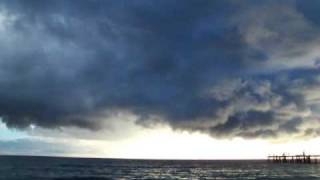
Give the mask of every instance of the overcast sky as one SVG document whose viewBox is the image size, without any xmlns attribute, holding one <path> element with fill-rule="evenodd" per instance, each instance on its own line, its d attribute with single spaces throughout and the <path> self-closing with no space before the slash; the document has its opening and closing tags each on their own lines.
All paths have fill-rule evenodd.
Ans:
<svg viewBox="0 0 320 180">
<path fill-rule="evenodd" d="M 282 1 L 270 0 L 262 1 L 162 0 L 144 0 L 134 1 L 128 0 L 106 1 L 101 0 L 85 1 L 22 1 L 0 1 L 0 114 L 2 123 L 0 127 L 0 153 L 27 154 L 132 157 L 136 156 L 125 151 L 133 148 L 129 143 L 139 143 L 134 147 L 150 146 L 150 141 L 160 141 L 173 138 L 171 146 L 203 140 L 203 144 L 219 145 L 223 149 L 230 149 L 230 144 L 263 143 L 267 147 L 288 143 L 308 140 L 312 145 L 320 134 L 320 96 L 319 92 L 320 86 L 320 1 Z M 158 157 L 172 157 L 182 151 L 171 147 L 172 151 Z M 193 148 L 201 147 L 200 143 Z M 82 146 L 87 147 L 84 152 Z M 263 155 L 258 153 L 254 157 Z"/>
</svg>

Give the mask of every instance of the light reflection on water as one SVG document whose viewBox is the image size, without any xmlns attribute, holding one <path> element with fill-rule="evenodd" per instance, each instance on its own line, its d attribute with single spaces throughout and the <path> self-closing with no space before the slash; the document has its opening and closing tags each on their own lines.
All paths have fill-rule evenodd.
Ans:
<svg viewBox="0 0 320 180">
<path fill-rule="evenodd" d="M 83 180 L 88 179 L 174 179 L 320 179 L 320 164 L 272 164 L 262 160 L 258 161 L 186 161 L 163 160 L 159 161 L 153 160 L 123 160 L 101 159 L 58 158 L 38 157 L 25 157 L 3 156 L 0 159 L 0 180 L 41 179 L 49 179 L 66 180 L 79 179 Z"/>
</svg>

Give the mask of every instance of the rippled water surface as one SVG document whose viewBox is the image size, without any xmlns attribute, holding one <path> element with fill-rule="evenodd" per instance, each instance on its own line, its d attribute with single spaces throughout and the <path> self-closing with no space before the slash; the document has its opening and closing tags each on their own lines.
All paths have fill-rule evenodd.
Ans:
<svg viewBox="0 0 320 180">
<path fill-rule="evenodd" d="M 44 179 L 70 180 L 75 179 L 85 180 L 88 179 L 95 179 L 99 180 L 106 179 L 320 179 L 320 164 L 272 164 L 262 160 L 258 161 L 195 161 L 155 160 L 125 160 L 103 159 L 58 158 L 44 157 L 28 157 L 22 156 L 18 157 L 12 156 L 0 156 L 0 180 Z"/>
</svg>

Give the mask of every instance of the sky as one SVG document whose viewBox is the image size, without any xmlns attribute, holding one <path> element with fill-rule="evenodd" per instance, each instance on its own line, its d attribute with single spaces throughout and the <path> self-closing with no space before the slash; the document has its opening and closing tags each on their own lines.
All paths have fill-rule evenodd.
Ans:
<svg viewBox="0 0 320 180">
<path fill-rule="evenodd" d="M 283 152 L 295 154 L 303 152 L 319 154 L 320 114 L 320 50 L 320 2 L 314 1 L 292 0 L 241 1 L 235 0 L 216 1 L 208 0 L 143 0 L 135 1 L 125 0 L 111 1 L 95 0 L 89 1 L 81 0 L 77 1 L 5 0 L 0 3 L 0 154 L 39 155 L 121 158 L 186 159 L 227 159 L 264 158 L 268 155 Z"/>
</svg>

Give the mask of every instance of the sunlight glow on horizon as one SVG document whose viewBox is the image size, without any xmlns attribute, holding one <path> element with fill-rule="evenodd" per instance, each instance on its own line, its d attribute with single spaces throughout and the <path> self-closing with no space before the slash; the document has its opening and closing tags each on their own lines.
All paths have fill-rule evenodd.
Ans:
<svg viewBox="0 0 320 180">
<path fill-rule="evenodd" d="M 295 141 L 284 143 L 274 143 L 264 140 L 249 140 L 241 138 L 234 138 L 229 140 L 215 139 L 207 135 L 198 133 L 179 132 L 175 132 L 167 128 L 162 129 L 150 130 L 153 132 L 145 132 L 140 134 L 134 138 L 130 138 L 124 142 L 120 143 L 115 154 L 109 154 L 113 157 L 148 159 L 265 159 L 268 155 L 275 154 L 289 153 L 290 154 L 301 154 L 303 150 L 308 153 L 319 154 L 316 150 L 320 141 L 320 138 L 303 141 Z"/>
<path fill-rule="evenodd" d="M 159 126 L 152 128 L 144 128 L 137 125 L 135 134 L 118 140 L 97 140 L 79 139 L 71 137 L 56 137 L 38 136 L 11 129 L 6 128 L 2 122 L 1 125 L 0 134 L 3 140 L 9 138 L 8 140 L 27 138 L 34 140 L 40 140 L 46 143 L 50 143 L 60 145 L 67 145 L 74 148 L 68 150 L 63 154 L 52 154 L 60 156 L 81 157 L 114 158 L 143 159 L 265 159 L 268 155 L 285 153 L 292 154 L 300 154 L 304 151 L 311 154 L 318 154 L 320 138 L 305 140 L 295 140 L 287 142 L 280 142 L 276 143 L 265 140 L 253 139 L 252 140 L 240 138 L 224 139 L 216 139 L 206 134 L 202 134 L 197 132 L 191 133 L 184 131 L 175 131 L 167 126 Z M 26 155 L 35 155 L 32 150 L 28 153 L 26 150 Z M 31 131 L 38 130 L 34 126 Z M 38 155 L 48 155 L 46 154 L 35 154 Z"/>
</svg>

